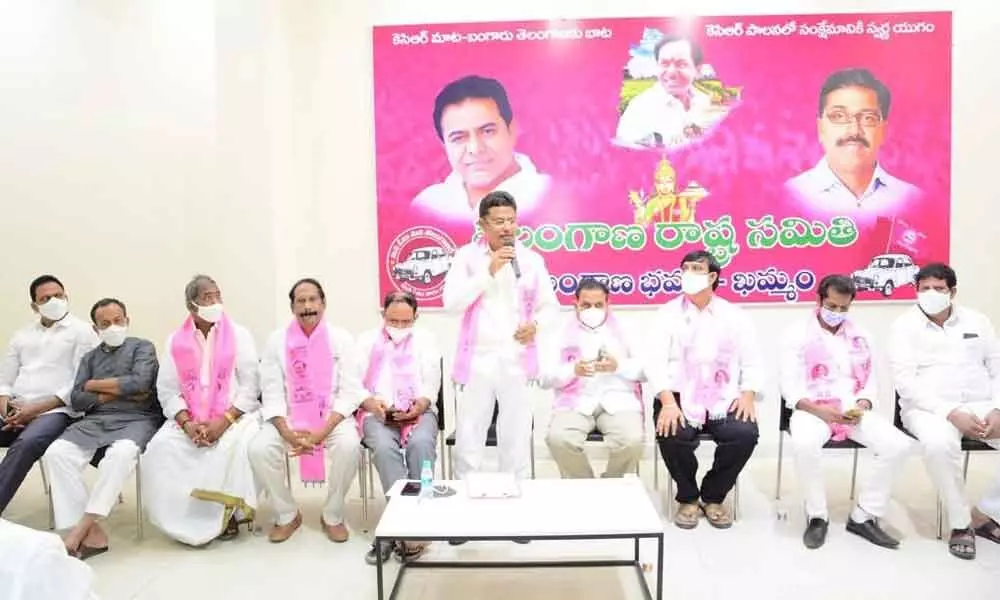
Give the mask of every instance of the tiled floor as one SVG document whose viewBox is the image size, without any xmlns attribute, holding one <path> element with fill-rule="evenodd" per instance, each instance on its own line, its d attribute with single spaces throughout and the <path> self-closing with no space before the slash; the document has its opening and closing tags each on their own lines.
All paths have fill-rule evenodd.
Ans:
<svg viewBox="0 0 1000 600">
<path fill-rule="evenodd" d="M 775 460 L 756 456 L 742 479 L 742 519 L 729 531 L 715 531 L 703 522 L 695 531 L 681 531 L 666 523 L 666 555 L 664 567 L 665 598 L 704 599 L 806 598 L 817 599 L 995 599 L 1000 597 L 1000 546 L 979 540 L 979 558 L 971 563 L 952 558 L 934 534 L 934 497 L 920 460 L 911 459 L 896 488 L 888 525 L 902 537 L 903 545 L 897 552 L 877 548 L 844 531 L 851 459 L 842 455 L 828 457 L 827 478 L 833 521 L 827 545 L 817 551 L 805 550 L 800 541 L 804 521 L 799 511 L 791 462 L 786 462 L 783 503 L 774 503 Z M 102 600 L 290 599 L 303 597 L 358 600 L 375 598 L 375 571 L 363 562 L 371 534 L 361 521 L 361 503 L 355 491 L 350 504 L 352 539 L 344 545 L 329 544 L 319 531 L 318 517 L 324 491 L 299 489 L 306 525 L 287 543 L 272 546 L 261 533 L 195 550 L 169 541 L 147 524 L 145 541 L 136 542 L 134 488 L 126 487 L 125 500 L 108 521 L 113 551 L 89 561 L 96 574 L 97 592 Z M 494 599 L 641 599 L 635 572 L 625 569 L 509 570 L 505 571 L 414 571 L 407 574 L 401 600 Z M 630 542 L 538 542 L 525 546 L 503 543 L 473 543 L 457 548 L 435 543 L 428 557 L 496 558 L 629 557 Z M 4 517 L 43 529 L 47 523 L 45 500 L 36 469 Z M 970 471 L 970 494 L 979 493 L 1000 464 L 1000 455 L 974 457 Z M 538 477 L 555 477 L 554 465 L 541 460 Z M 658 506 L 661 496 L 653 491 L 648 460 L 643 475 Z M 643 549 L 650 562 L 655 562 L 655 547 L 651 542 Z M 372 503 L 371 524 L 377 521 L 381 500 Z"/>
</svg>

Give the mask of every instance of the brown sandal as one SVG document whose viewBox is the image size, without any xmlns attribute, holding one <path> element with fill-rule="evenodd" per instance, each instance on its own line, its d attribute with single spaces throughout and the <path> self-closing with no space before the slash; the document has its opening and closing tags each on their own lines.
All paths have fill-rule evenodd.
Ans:
<svg viewBox="0 0 1000 600">
<path fill-rule="evenodd" d="M 674 518 L 674 524 L 679 528 L 689 530 L 697 527 L 699 519 L 699 514 L 698 505 L 694 503 L 680 503 L 677 508 Z"/>
<path fill-rule="evenodd" d="M 732 519 L 729 513 L 722 504 L 710 503 L 701 506 L 701 510 L 705 515 L 710 525 L 718 529 L 729 529 L 732 525 Z"/>
</svg>

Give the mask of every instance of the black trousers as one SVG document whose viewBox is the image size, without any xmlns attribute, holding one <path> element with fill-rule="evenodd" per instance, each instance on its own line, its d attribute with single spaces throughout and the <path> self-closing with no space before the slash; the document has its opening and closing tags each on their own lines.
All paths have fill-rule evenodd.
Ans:
<svg viewBox="0 0 1000 600">
<path fill-rule="evenodd" d="M 676 435 L 656 438 L 667 469 L 677 486 L 676 501 L 680 503 L 696 503 L 699 499 L 706 504 L 723 502 L 757 445 L 759 435 L 757 423 L 737 420 L 733 413 L 728 413 L 724 420 L 709 421 L 699 429 L 686 424 Z M 700 443 L 699 436 L 707 435 L 717 444 L 712 468 L 705 476 L 700 487 L 697 481 L 698 462 L 695 452 Z M 653 420 L 659 415 L 657 410 Z"/>
<path fill-rule="evenodd" d="M 7 451 L 0 463 L 0 515 L 4 510 L 36 461 L 40 459 L 51 443 L 57 439 L 72 421 L 66 413 L 51 413 L 39 416 L 29 423 L 24 429 L 0 431 L 0 448 L 7 447 Z"/>
</svg>

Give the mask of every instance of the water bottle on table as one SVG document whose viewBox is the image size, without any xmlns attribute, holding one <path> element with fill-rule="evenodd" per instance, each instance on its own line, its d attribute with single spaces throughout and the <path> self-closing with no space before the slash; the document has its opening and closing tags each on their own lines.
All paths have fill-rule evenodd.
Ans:
<svg viewBox="0 0 1000 600">
<path fill-rule="evenodd" d="M 421 486 L 420 491 L 420 498 L 433 498 L 433 468 L 431 460 L 423 460 L 422 463 L 420 477 Z"/>
</svg>

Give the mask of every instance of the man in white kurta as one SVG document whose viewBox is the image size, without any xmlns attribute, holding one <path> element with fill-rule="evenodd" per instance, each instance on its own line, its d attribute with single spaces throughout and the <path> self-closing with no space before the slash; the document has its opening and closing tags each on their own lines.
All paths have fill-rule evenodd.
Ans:
<svg viewBox="0 0 1000 600">
<path fill-rule="evenodd" d="M 514 243 L 517 226 L 517 208 L 513 197 L 504 192 L 490 192 L 480 203 L 480 225 L 484 233 L 484 241 L 471 243 L 459 249 L 445 280 L 443 303 L 446 310 L 461 317 L 459 340 L 452 376 L 461 392 L 457 410 L 456 447 L 456 474 L 459 478 L 481 469 L 485 443 L 495 404 L 499 403 L 497 431 L 500 471 L 512 473 L 519 478 L 528 477 L 530 467 L 530 446 L 533 442 L 529 383 L 538 377 L 536 335 L 538 328 L 553 322 L 558 306 L 543 258 L 537 253 Z"/>
<path fill-rule="evenodd" d="M 358 413 L 359 431 L 366 447 L 370 449 L 383 491 L 388 491 L 399 479 L 420 480 L 422 468 L 425 462 L 434 470 L 438 429 L 437 400 L 441 384 L 441 356 L 433 334 L 428 330 L 415 324 L 418 318 L 416 297 L 407 292 L 390 292 L 383 301 L 383 326 L 361 334 L 358 340 L 358 378 L 363 388 L 364 400 Z M 398 544 L 397 551 L 406 554 L 406 558 L 413 558 L 424 550 L 423 544 Z M 371 564 L 377 563 L 374 545 L 365 558 Z M 383 547 L 383 561 L 388 559 L 389 547 Z"/>
<path fill-rule="evenodd" d="M 31 308 L 40 318 L 15 333 L 0 364 L 0 448 L 8 448 L 0 464 L 0 513 L 1 515 L 35 462 L 40 459 L 50 444 L 60 436 L 78 413 L 71 409 L 71 395 L 75 373 L 83 356 L 98 344 L 97 336 L 88 324 L 70 313 L 65 290 L 61 282 L 51 275 L 43 275 L 31 282 L 29 290 L 32 299 Z"/>
<path fill-rule="evenodd" d="M 37 531 L 0 518 L 0 598 L 10 600 L 99 600 L 93 590 L 94 574 L 90 567 L 69 555 L 61 539 L 55 534 Z"/>
<path fill-rule="evenodd" d="M 790 435 L 795 454 L 798 480 L 804 497 L 807 526 L 803 538 L 805 546 L 812 549 L 822 546 L 825 541 L 829 522 L 821 458 L 823 445 L 831 438 L 853 440 L 874 451 L 873 468 L 847 521 L 847 530 L 883 547 L 896 548 L 900 542 L 882 530 L 878 522 L 886 513 L 893 483 L 910 451 L 911 441 L 887 419 L 871 411 L 877 394 L 878 384 L 874 362 L 873 341 L 869 333 L 847 316 L 856 293 L 854 283 L 848 276 L 830 274 L 820 282 L 817 309 L 806 318 L 791 325 L 785 334 L 780 357 L 781 393 L 787 405 L 795 409 L 791 416 Z"/>
<path fill-rule="evenodd" d="M 593 478 L 594 472 L 584 452 L 584 446 L 588 435 L 595 430 L 601 433 L 609 450 L 609 459 L 603 477 L 620 477 L 635 470 L 642 455 L 644 435 L 644 408 L 639 383 L 642 379 L 642 366 L 632 337 L 625 327 L 610 311 L 608 287 L 593 279 L 583 279 L 577 288 L 575 310 L 547 341 L 550 348 L 543 360 L 542 385 L 555 390 L 554 407 L 546 442 L 563 478 Z"/>
<path fill-rule="evenodd" d="M 230 539 L 238 534 L 238 523 L 253 520 L 257 504 L 256 489 L 247 453 L 248 444 L 259 429 L 259 405 L 258 358 L 250 331 L 226 317 L 218 285 L 208 276 L 195 276 L 185 290 L 190 317 L 182 327 L 168 338 L 161 354 L 157 383 L 157 394 L 167 421 L 154 436 L 142 457 L 142 491 L 147 515 L 151 523 L 173 539 L 194 546 L 204 545 L 215 539 Z M 176 359 L 182 337 L 192 337 L 196 345 L 195 365 L 181 366 Z M 214 398 L 219 404 L 205 417 L 202 409 Z M 212 392 L 228 388 L 226 397 L 215 397 Z M 225 360 L 232 363 L 226 374 L 219 365 Z"/>
<path fill-rule="evenodd" d="M 995 474 L 976 508 L 971 509 L 965 494 L 961 444 L 962 437 L 980 440 L 1000 450 L 1000 351 L 994 327 L 986 316 L 972 309 L 952 304 L 957 288 L 957 276 L 951 267 L 938 263 L 924 266 L 915 277 L 919 302 L 897 318 L 891 328 L 890 353 L 895 388 L 900 398 L 901 416 L 904 426 L 918 439 L 927 468 L 943 503 L 950 528 L 949 551 L 958 558 L 971 559 L 976 556 L 975 535 L 1000 543 L 1000 468 Z"/>
<path fill-rule="evenodd" d="M 668 471 L 677 485 L 675 524 L 684 530 L 696 527 L 702 512 L 713 527 L 723 529 L 732 526 L 732 517 L 722 504 L 754 450 L 759 439 L 755 402 L 764 387 L 763 367 L 756 332 L 749 318 L 741 308 L 715 295 L 714 290 L 718 287 L 721 267 L 709 252 L 701 250 L 689 253 L 681 259 L 683 295 L 669 302 L 658 310 L 651 330 L 644 371 L 655 398 L 660 400 L 659 413 L 654 403 L 654 418 L 659 447 Z M 697 479 L 698 461 L 695 454 L 701 432 L 710 435 L 717 446 L 713 464 L 699 486 Z"/>
<path fill-rule="evenodd" d="M 303 278 L 293 286 L 289 294 L 294 323 L 275 331 L 269 338 L 261 364 L 263 415 L 265 423 L 250 446 L 250 457 L 256 477 L 270 497 L 277 516 L 275 524 L 268 536 L 272 543 L 284 542 L 301 526 L 302 518 L 291 491 L 286 484 L 285 464 L 290 453 L 294 463 L 297 455 L 323 450 L 328 469 L 326 473 L 327 497 L 321 516 L 321 525 L 330 541 L 339 543 L 347 541 L 349 533 L 345 523 L 345 498 L 357 473 L 360 447 L 360 439 L 352 416 L 363 398 L 354 365 L 357 359 L 353 340 L 348 332 L 325 322 L 325 294 L 318 281 Z M 288 339 L 292 327 L 300 328 L 297 334 L 321 343 L 323 357 L 311 355 L 309 360 L 326 360 L 330 379 L 321 383 L 327 391 L 317 400 L 323 413 L 312 425 L 296 425 L 291 409 Z M 324 368 L 307 362 L 304 367 L 306 373 Z M 311 339 L 314 335 L 326 335 L 325 341 Z"/>
</svg>

